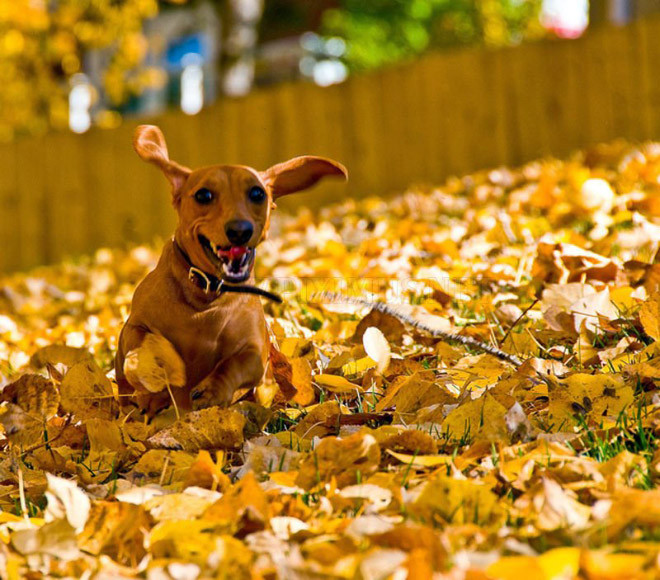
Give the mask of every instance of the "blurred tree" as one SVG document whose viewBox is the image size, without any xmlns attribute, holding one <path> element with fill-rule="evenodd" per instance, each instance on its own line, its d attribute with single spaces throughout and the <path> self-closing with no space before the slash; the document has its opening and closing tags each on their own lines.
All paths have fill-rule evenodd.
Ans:
<svg viewBox="0 0 660 580">
<path fill-rule="evenodd" d="M 65 128 L 69 121 L 69 96 L 71 80 L 84 70 L 85 57 L 92 51 L 104 51 L 102 88 L 109 105 L 118 106 L 149 87 L 163 85 L 165 73 L 157 68 L 142 66 L 149 47 L 143 32 L 143 20 L 158 15 L 159 5 L 191 4 L 199 0 L 127 0 L 0 0 L 0 79 L 3 89 L 0 93 L 0 141 L 10 140 L 17 133 L 38 133 L 50 127 Z M 223 21 L 222 85 L 226 93 L 243 94 L 251 88 L 254 72 L 254 55 L 258 38 L 258 28 L 263 10 L 263 0 L 210 0 L 220 13 Z M 116 123 L 117 115 L 107 110 L 95 121 L 111 125 Z M 93 101 L 95 88 L 90 86 Z"/>
<path fill-rule="evenodd" d="M 141 31 L 143 19 L 156 15 L 158 8 L 157 0 L 0 0 L 0 79 L 3 89 L 0 93 L 0 140 L 8 140 L 17 132 L 40 132 L 49 126 L 64 127 L 68 124 L 68 110 L 69 78 L 82 71 L 85 52 L 112 46 L 112 52 L 104 77 L 104 87 L 112 102 L 122 102 L 132 92 L 138 91 L 150 81 L 148 70 L 131 75 L 145 55 L 147 47 Z"/>
<path fill-rule="evenodd" d="M 265 42 L 282 38 L 299 36 L 306 32 L 320 30 L 324 13 L 329 9 L 340 7 L 341 0 L 315 0 L 311 2 L 304 0 L 266 0 L 264 8 L 264 12 L 259 33 L 260 39 Z"/>
<path fill-rule="evenodd" d="M 520 43 L 523 39 L 540 37 L 545 33 L 539 21 L 542 0 L 370 0 L 340 0 L 341 8 L 326 11 L 323 21 L 325 34 L 341 36 L 348 44 L 347 62 L 353 69 L 368 69 L 416 55 L 429 48 L 471 44 L 481 44 L 497 46 Z"/>
</svg>

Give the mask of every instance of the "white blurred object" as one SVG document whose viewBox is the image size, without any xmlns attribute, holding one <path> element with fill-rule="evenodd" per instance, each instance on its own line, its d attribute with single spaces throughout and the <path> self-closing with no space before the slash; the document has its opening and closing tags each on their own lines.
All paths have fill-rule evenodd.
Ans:
<svg viewBox="0 0 660 580">
<path fill-rule="evenodd" d="M 320 86 L 328 86 L 343 82 L 348 77 L 348 70 L 344 63 L 339 60 L 333 59 L 326 59 L 316 63 L 313 68 L 313 76 L 314 82 Z"/>
<path fill-rule="evenodd" d="M 225 94 L 235 97 L 244 96 L 250 92 L 254 79 L 254 61 L 250 58 L 238 61 L 226 69 L 223 81 L 223 87 Z"/>
<path fill-rule="evenodd" d="M 576 38 L 582 35 L 588 26 L 589 20 L 589 0 L 544 0 L 541 13 L 541 22 L 544 27 L 554 32 L 558 36 L 562 38 Z"/>
<path fill-rule="evenodd" d="M 91 119 L 90 110 L 93 98 L 93 89 L 86 76 L 81 74 L 77 74 L 72 77 L 71 81 L 72 87 L 69 94 L 69 126 L 71 130 L 76 133 L 85 133 L 91 126 Z"/>
<path fill-rule="evenodd" d="M 189 115 L 194 115 L 200 112 L 204 103 L 204 72 L 199 59 L 198 55 L 191 54 L 184 58 L 184 67 L 181 76 L 181 98 L 180 105 L 183 112 Z"/>
<path fill-rule="evenodd" d="M 590 178 L 585 181 L 581 188 L 579 196 L 579 203 L 582 208 L 589 211 L 596 211 L 600 213 L 609 213 L 613 206 L 615 198 L 615 194 L 611 186 L 606 180 L 598 178 Z"/>
</svg>

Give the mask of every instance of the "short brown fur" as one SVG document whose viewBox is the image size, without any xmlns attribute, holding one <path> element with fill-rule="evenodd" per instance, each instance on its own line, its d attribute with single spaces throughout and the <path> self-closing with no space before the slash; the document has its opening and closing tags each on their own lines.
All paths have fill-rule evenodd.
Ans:
<svg viewBox="0 0 660 580">
<path fill-rule="evenodd" d="M 244 245 L 251 250 L 267 237 L 271 211 L 277 198 L 310 187 L 325 176 L 347 177 L 346 169 L 336 161 L 312 156 L 298 157 L 274 166 L 263 172 L 244 166 L 218 165 L 192 170 L 170 160 L 162 131 L 156 126 L 139 126 L 135 132 L 134 147 L 140 157 L 158 166 L 171 183 L 173 204 L 178 214 L 178 223 L 172 240 L 167 243 L 157 265 L 138 286 L 133 297 L 131 313 L 120 335 L 115 367 L 119 391 L 124 402 L 134 402 L 150 416 L 169 404 L 169 392 L 150 393 L 140 384 L 131 384 L 124 373 L 124 363 L 127 355 L 139 347 L 150 332 L 168 340 L 185 363 L 186 381 L 184 388 L 173 389 L 178 407 L 185 410 L 230 404 L 237 388 L 256 386 L 262 380 L 268 357 L 269 345 L 263 309 L 259 298 L 253 295 L 228 293 L 218 295 L 206 292 L 190 280 L 188 264 L 177 248 L 177 244 L 195 267 L 220 277 L 217 263 L 213 263 L 199 241 L 200 234 L 223 248 L 231 245 L 224 228 L 232 219 L 251 223 L 255 231 Z M 254 203 L 248 199 L 247 191 L 254 186 L 264 189 L 267 197 L 263 203 Z M 214 194 L 213 203 L 199 205 L 194 196 L 202 187 Z M 247 284 L 254 284 L 252 263 Z"/>
</svg>

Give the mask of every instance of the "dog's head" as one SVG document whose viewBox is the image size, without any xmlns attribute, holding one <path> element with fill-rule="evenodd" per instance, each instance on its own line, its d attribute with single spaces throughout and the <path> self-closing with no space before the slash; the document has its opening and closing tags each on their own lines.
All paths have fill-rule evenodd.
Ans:
<svg viewBox="0 0 660 580">
<path fill-rule="evenodd" d="M 171 183 L 173 204 L 180 215 L 175 238 L 195 265 L 209 272 L 219 272 L 222 278 L 228 282 L 239 283 L 249 279 L 254 263 L 255 247 L 267 237 L 271 209 L 275 207 L 275 200 L 285 195 L 307 189 L 326 176 L 347 177 L 347 170 L 339 163 L 329 159 L 311 156 L 297 157 L 261 172 L 246 166 L 218 165 L 192 170 L 170 160 L 164 136 L 157 126 L 144 125 L 137 128 L 134 137 L 134 147 L 141 158 L 158 166 Z"/>
</svg>

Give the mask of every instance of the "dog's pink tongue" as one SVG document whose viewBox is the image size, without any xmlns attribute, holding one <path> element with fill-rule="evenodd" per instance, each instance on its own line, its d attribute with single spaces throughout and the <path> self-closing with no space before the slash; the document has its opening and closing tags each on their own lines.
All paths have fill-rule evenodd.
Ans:
<svg viewBox="0 0 660 580">
<path fill-rule="evenodd" d="M 227 256 L 229 259 L 234 260 L 239 259 L 243 256 L 249 252 L 249 248 L 245 247 L 232 246 L 229 250 L 223 250 L 221 255 Z"/>
</svg>

